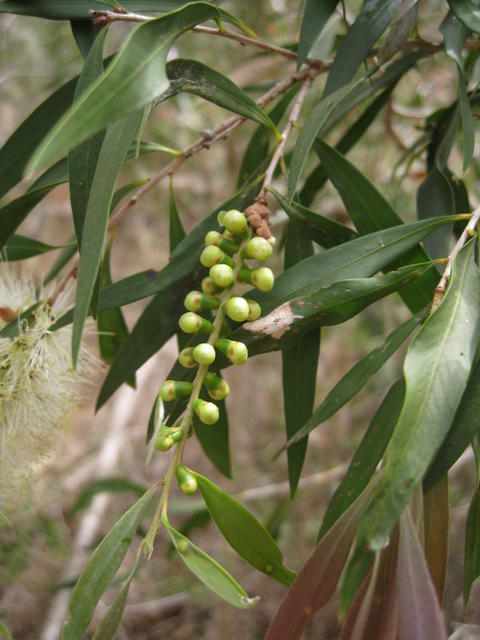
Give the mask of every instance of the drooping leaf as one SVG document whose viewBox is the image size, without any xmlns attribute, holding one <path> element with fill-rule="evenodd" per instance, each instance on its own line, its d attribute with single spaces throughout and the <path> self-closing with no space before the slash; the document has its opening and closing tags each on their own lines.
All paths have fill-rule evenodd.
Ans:
<svg viewBox="0 0 480 640">
<path fill-rule="evenodd" d="M 27 192 L 23 195 L 10 202 L 0 209 L 0 247 L 4 246 L 10 237 L 25 219 L 32 210 L 56 185 L 48 185 Z"/>
<path fill-rule="evenodd" d="M 226 570 L 212 558 L 195 545 L 186 537 L 172 527 L 164 515 L 163 522 L 169 533 L 172 541 L 175 547 L 183 561 L 193 574 L 212 591 L 227 602 L 241 609 L 248 609 L 256 606 L 259 598 L 249 598 L 246 592 Z"/>
<path fill-rule="evenodd" d="M 342 607 L 347 607 L 368 568 L 372 554 L 384 547 L 395 524 L 448 432 L 466 386 L 477 344 L 479 324 L 477 310 L 480 303 L 480 276 L 473 260 L 474 244 L 473 239 L 457 255 L 450 284 L 441 302 L 424 324 L 409 346 L 404 366 L 406 393 L 403 408 L 388 447 L 386 462 L 380 481 L 360 523 L 355 553 L 352 562 L 347 569 Z M 361 566 L 361 571 L 356 571 L 355 566 Z"/>
<path fill-rule="evenodd" d="M 209 480 L 198 473 L 194 473 L 200 491 L 204 499 L 212 518 L 231 547 L 253 567 L 286 585 L 290 585 L 296 573 L 285 566 L 281 550 L 268 532 L 248 510 Z"/>
<path fill-rule="evenodd" d="M 318 536 L 321 540 L 339 518 L 361 493 L 367 485 L 373 475 L 389 441 L 403 404 L 405 389 L 404 380 L 399 380 L 391 387 L 374 416 L 352 459 L 344 479 L 333 495 L 326 510 Z"/>
<path fill-rule="evenodd" d="M 62 249 L 62 247 L 50 245 L 29 237 L 18 235 L 12 235 L 7 242 L 1 251 L 2 260 L 10 262 L 23 260 L 43 254 L 52 251 Z"/>
<path fill-rule="evenodd" d="M 229 426 L 228 417 L 224 401 L 216 402 L 219 409 L 219 419 L 214 425 L 204 426 L 195 414 L 193 417 L 193 424 L 196 436 L 205 453 L 219 471 L 228 478 L 232 478 L 229 438 Z M 208 395 L 202 393 L 200 397 L 204 396 L 204 399 L 209 400 Z"/>
<path fill-rule="evenodd" d="M 423 497 L 424 531 L 424 543 L 425 555 L 430 574 L 437 596 L 439 603 L 442 603 L 447 574 L 449 543 L 449 516 L 450 512 L 448 479 L 445 474 Z"/>
<path fill-rule="evenodd" d="M 400 519 L 400 528 L 398 558 L 396 573 L 396 589 L 399 615 L 398 622 L 398 640 L 409 640 L 413 638 L 422 638 L 422 640 L 446 640 L 447 636 L 441 610 L 429 572 L 422 549 L 409 509 L 406 509 Z"/>
<path fill-rule="evenodd" d="M 309 52 L 316 40 L 320 35 L 324 27 L 338 4 L 338 0 L 307 0 L 304 8 L 301 27 L 298 47 L 297 66 L 297 71 L 302 66 Z"/>
<path fill-rule="evenodd" d="M 287 447 L 294 443 L 297 437 L 308 433 L 333 415 L 353 398 L 381 368 L 399 348 L 421 321 L 421 315 L 412 318 L 391 332 L 380 347 L 375 349 L 362 359 L 349 371 L 345 374 L 329 393 L 322 403 L 302 426 L 297 435 L 288 442 Z"/>
<path fill-rule="evenodd" d="M 70 200 L 76 236 L 80 247 L 83 228 L 91 189 L 95 174 L 95 170 L 105 135 L 105 131 L 100 131 L 72 150 L 68 155 L 68 166 L 70 193 Z M 83 94 L 103 72 L 103 52 L 105 37 L 108 30 L 102 29 L 96 38 L 94 43 L 89 52 L 75 90 L 74 102 L 80 99 Z"/>
<path fill-rule="evenodd" d="M 72 34 L 78 47 L 78 48 L 84 59 L 86 59 L 98 33 L 100 28 L 91 21 L 71 20 L 71 26 Z"/>
<path fill-rule="evenodd" d="M 111 8 L 110 4 L 104 1 L 76 0 L 28 0 L 14 1 L 6 0 L 0 3 L 0 13 L 13 13 L 51 19 L 64 20 L 91 20 L 90 10 L 107 10 Z M 188 3 L 184 0 L 122 0 L 122 6 L 132 12 L 163 12 L 172 11 Z"/>
<path fill-rule="evenodd" d="M 419 0 L 404 0 L 401 5 L 400 9 L 396 15 L 386 39 L 379 51 L 377 57 L 379 63 L 383 64 L 394 56 L 406 43 L 416 24 L 418 12 L 418 8 Z"/>
<path fill-rule="evenodd" d="M 312 240 L 323 247 L 329 248 L 348 241 L 357 236 L 355 230 L 315 212 L 294 201 L 290 202 L 276 190 L 272 188 L 270 190 L 276 198 L 279 204 L 287 214 L 292 221 L 300 226 L 303 232 Z"/>
<path fill-rule="evenodd" d="M 328 96 L 351 81 L 355 73 L 366 57 L 373 46 L 386 29 L 400 6 L 402 0 L 365 0 L 360 13 L 352 26 L 349 30 L 338 51 L 328 76 L 324 92 L 324 97 Z"/>
<path fill-rule="evenodd" d="M 233 82 L 223 74 L 195 60 L 177 58 L 167 63 L 166 72 L 169 83 L 169 89 L 160 97 L 160 102 L 182 92 L 189 92 L 201 97 L 228 110 L 260 123 L 270 129 L 277 137 L 280 135 L 276 127 L 268 115 L 252 99 Z"/>
<path fill-rule="evenodd" d="M 282 350 L 282 368 L 283 390 L 285 424 L 287 439 L 293 436 L 312 413 L 316 387 L 316 378 L 320 345 L 320 331 L 316 329 L 307 333 L 294 342 L 289 348 Z M 313 246 L 311 240 L 303 232 L 303 228 L 291 221 L 287 226 L 284 265 L 285 271 L 301 260 L 313 254 Z M 287 451 L 288 471 L 291 499 L 295 495 L 303 466 L 307 445 L 307 439 L 305 438 Z"/>
<path fill-rule="evenodd" d="M 451 9 L 459 21 L 467 28 L 476 33 L 480 33 L 480 9 L 475 1 L 476 0 L 447 0 L 448 3 Z"/>
<path fill-rule="evenodd" d="M 450 182 L 445 174 L 435 164 L 424 181 L 420 186 L 417 192 L 417 213 L 418 219 L 425 219 L 434 217 L 440 215 L 448 215 L 454 213 L 454 197 Z M 440 258 L 448 256 L 450 246 L 451 234 L 448 228 L 438 230 L 425 240 L 424 244 L 429 254 L 433 258 Z"/>
<path fill-rule="evenodd" d="M 186 234 L 179 216 L 176 205 L 172 179 L 170 180 L 169 197 L 169 240 L 170 252 L 172 253 L 178 244 L 184 239 Z"/>
<path fill-rule="evenodd" d="M 99 156 L 88 202 L 84 225 L 85 230 L 80 248 L 80 261 L 73 322 L 72 345 L 72 357 L 75 366 L 77 359 L 83 333 L 84 324 L 89 311 L 90 303 L 102 256 L 111 204 L 116 183 L 123 161 L 138 128 L 141 117 L 140 111 L 133 114 L 111 126 L 107 131 Z"/>
<path fill-rule="evenodd" d="M 114 640 L 121 623 L 126 603 L 131 582 L 133 578 L 133 574 L 132 572 L 124 582 L 122 587 L 108 608 L 106 613 L 97 628 L 93 637 L 93 640 Z"/>
<path fill-rule="evenodd" d="M 317 141 L 315 145 L 315 150 L 328 176 L 338 191 L 353 222 L 361 234 L 370 233 L 377 229 L 394 226 L 402 223 L 401 219 L 388 202 L 370 181 L 357 170 L 346 158 L 323 142 Z M 425 274 L 423 278 L 402 292 L 402 296 L 412 312 L 418 312 L 431 302 L 434 289 L 439 277 L 431 270 Z M 403 264 L 423 262 L 428 258 L 423 250 L 417 248 L 401 260 L 391 265 L 396 267 Z"/>
<path fill-rule="evenodd" d="M 80 97 L 57 123 L 33 154 L 27 168 L 27 172 L 35 172 L 42 166 L 60 158 L 71 149 L 105 127 L 109 127 L 120 119 L 152 102 L 168 88 L 168 80 L 165 69 L 166 57 L 171 46 L 178 36 L 196 24 L 212 18 L 218 18 L 219 12 L 214 6 L 204 2 L 196 2 L 174 12 L 141 24 L 133 30 L 112 62 L 98 79 Z"/>
<path fill-rule="evenodd" d="M 96 606 L 99 600 L 115 575 L 123 560 L 137 529 L 156 490 L 155 487 L 146 492 L 119 520 L 101 542 L 91 557 L 77 582 L 69 603 L 68 612 L 69 616 L 63 629 L 62 640 L 80 640 L 89 624 Z"/>
<path fill-rule="evenodd" d="M 140 496 L 144 494 L 147 489 L 143 486 L 126 478 L 118 477 L 107 477 L 94 481 L 86 486 L 82 491 L 74 503 L 67 512 L 66 519 L 71 520 L 80 512 L 89 507 L 93 499 L 97 494 L 106 492 L 113 493 L 117 493 L 132 492 L 136 495 Z"/>
</svg>

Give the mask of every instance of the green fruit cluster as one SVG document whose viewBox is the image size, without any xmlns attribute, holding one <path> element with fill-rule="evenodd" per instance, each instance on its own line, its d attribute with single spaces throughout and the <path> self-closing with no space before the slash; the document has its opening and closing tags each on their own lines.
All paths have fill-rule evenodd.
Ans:
<svg viewBox="0 0 480 640">
<path fill-rule="evenodd" d="M 232 364 L 244 364 L 248 358 L 248 349 L 244 343 L 221 337 L 230 331 L 226 318 L 238 323 L 257 320 L 261 315 L 261 307 L 256 301 L 234 294 L 232 290 L 236 282 L 247 283 L 264 292 L 271 290 L 274 284 L 274 273 L 267 267 L 251 268 L 245 261 L 251 260 L 266 261 L 273 252 L 272 244 L 263 237 L 251 237 L 246 215 L 236 210 L 219 212 L 218 221 L 224 232 L 210 231 L 205 235 L 205 246 L 200 257 L 200 264 L 208 270 L 201 284 L 201 291 L 195 290 L 189 292 L 184 301 L 186 312 L 179 318 L 179 327 L 187 334 L 209 334 L 208 341 L 181 350 L 178 358 L 181 365 L 187 368 L 199 367 L 194 383 L 182 381 L 168 380 L 163 383 L 159 394 L 162 401 L 169 401 L 190 395 L 195 387 L 196 393 L 190 400 L 190 410 L 195 413 L 204 425 L 213 425 L 219 420 L 219 409 L 215 403 L 196 397 L 202 383 L 212 400 L 221 401 L 229 395 L 230 389 L 225 380 L 209 371 L 208 367 L 214 363 L 218 351 L 226 356 Z M 162 425 L 155 444 L 158 450 L 166 451 L 185 436 L 181 428 L 172 428 Z M 176 474 L 180 489 L 186 493 L 194 492 L 196 488 L 186 469 L 183 465 Z M 213 322 L 201 314 L 217 313 Z"/>
</svg>

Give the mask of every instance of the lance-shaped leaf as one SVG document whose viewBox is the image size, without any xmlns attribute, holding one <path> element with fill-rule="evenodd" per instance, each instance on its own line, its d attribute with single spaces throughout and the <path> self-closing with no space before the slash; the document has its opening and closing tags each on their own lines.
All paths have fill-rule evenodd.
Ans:
<svg viewBox="0 0 480 640">
<path fill-rule="evenodd" d="M 340 153 L 323 142 L 318 141 L 315 145 L 316 152 L 326 173 L 338 191 L 353 222 L 361 234 L 370 233 L 375 230 L 401 224 L 402 220 L 383 196 L 369 180 L 363 175 Z M 431 270 L 420 280 L 410 287 L 406 288 L 401 294 L 411 311 L 415 313 L 421 310 L 431 301 L 434 289 L 439 277 Z M 400 260 L 391 265 L 396 267 L 405 264 L 422 262 L 428 258 L 422 249 L 418 248 Z"/>
<path fill-rule="evenodd" d="M 168 90 L 160 98 L 160 102 L 182 92 L 189 92 L 201 97 L 228 110 L 258 122 L 269 128 L 278 138 L 280 134 L 269 116 L 256 104 L 254 100 L 227 77 L 221 73 L 195 60 L 181 59 L 175 59 L 166 64 L 166 72 L 170 84 Z"/>
<path fill-rule="evenodd" d="M 421 275 L 430 264 L 417 266 L 413 265 L 382 275 L 341 281 L 318 289 L 316 293 L 298 297 L 282 305 L 258 320 L 244 324 L 240 334 L 235 332 L 232 336 L 246 343 L 250 353 L 254 355 L 286 347 L 316 327 L 338 324 L 349 319 L 374 302 L 398 290 Z M 306 435 L 309 430 L 303 430 L 294 436 L 294 442 Z"/>
<path fill-rule="evenodd" d="M 480 9 L 475 0 L 447 0 L 451 9 L 459 21 L 463 23 L 468 28 L 476 33 L 480 33 Z"/>
<path fill-rule="evenodd" d="M 137 529 L 154 494 L 155 487 L 148 491 L 125 513 L 102 541 L 91 557 L 77 582 L 69 603 L 68 611 L 69 617 L 63 629 L 62 640 L 81 640 L 89 624 L 96 606 L 102 595 L 115 575 L 123 560 Z"/>
<path fill-rule="evenodd" d="M 165 69 L 166 57 L 170 48 L 178 36 L 195 25 L 206 20 L 219 17 L 219 12 L 214 6 L 203 2 L 196 2 L 177 11 L 139 25 L 132 31 L 119 52 L 103 74 L 81 96 L 55 126 L 36 150 L 26 171 L 34 172 L 42 166 L 60 158 L 71 149 L 102 129 L 110 126 L 118 120 L 150 103 L 168 88 L 168 80 Z"/>
<path fill-rule="evenodd" d="M 328 601 L 333 595 L 345 565 L 352 544 L 355 537 L 356 527 L 364 507 L 366 493 L 351 505 L 344 513 L 317 546 L 298 574 L 282 601 L 278 610 L 268 630 L 264 640 L 298 640 L 302 635 L 306 627 L 312 618 Z"/>
<path fill-rule="evenodd" d="M 189 539 L 171 526 L 164 515 L 162 520 L 170 535 L 171 540 L 183 561 L 193 574 L 212 591 L 227 602 L 238 608 L 245 609 L 249 609 L 257 605 L 258 598 L 249 598 L 246 592 L 230 574 L 217 562 L 198 547 L 192 543 Z"/>
<path fill-rule="evenodd" d="M 320 35 L 324 27 L 338 4 L 338 0 L 307 0 L 305 6 L 303 14 L 298 47 L 297 70 L 302 66 L 309 52 L 316 40 Z"/>
<path fill-rule="evenodd" d="M 296 339 L 292 346 L 282 350 L 282 375 L 285 423 L 287 439 L 295 434 L 312 412 L 316 388 L 316 382 L 320 344 L 320 332 L 317 328 Z M 287 227 L 286 236 L 284 268 L 287 269 L 301 260 L 313 254 L 313 244 L 301 227 L 294 222 L 290 222 Z M 307 445 L 306 438 L 287 451 L 288 470 L 291 498 L 294 498 L 303 466 Z"/>
<path fill-rule="evenodd" d="M 391 387 L 374 416 L 351 461 L 345 477 L 333 495 L 326 510 L 318 536 L 321 540 L 348 507 L 352 504 L 365 488 L 373 475 L 389 441 L 403 404 L 405 389 L 404 380 L 399 380 Z"/>
<path fill-rule="evenodd" d="M 396 15 L 386 39 L 379 51 L 377 58 L 379 63 L 383 64 L 394 56 L 400 50 L 404 47 L 409 37 L 416 25 L 418 10 L 418 4 L 419 0 L 404 0 L 400 9 Z"/>
<path fill-rule="evenodd" d="M 312 240 L 324 248 L 329 248 L 350 240 L 357 236 L 355 230 L 315 212 L 294 201 L 290 202 L 272 187 L 270 190 L 276 198 L 279 204 L 292 221 L 302 226 L 302 231 Z"/>
<path fill-rule="evenodd" d="M 454 213 L 454 195 L 451 183 L 446 174 L 435 164 L 427 176 L 418 189 L 417 194 L 417 215 L 418 219 L 425 219 L 434 217 L 438 215 L 448 215 Z M 425 240 L 425 247 L 431 257 L 436 258 L 445 257 L 449 252 L 451 240 L 451 234 L 449 228 L 442 228 Z"/>
<path fill-rule="evenodd" d="M 170 180 L 169 195 L 169 240 L 170 252 L 173 252 L 177 245 L 185 238 L 186 234 L 179 216 L 176 205 L 172 179 Z"/>
<path fill-rule="evenodd" d="M 344 39 L 336 56 L 328 76 L 323 96 L 327 96 L 350 82 L 358 68 L 362 63 L 375 43 L 386 29 L 400 6 L 402 0 L 365 0 L 360 13 Z"/>
<path fill-rule="evenodd" d="M 404 405 L 387 450 L 386 462 L 379 484 L 361 521 L 355 553 L 344 583 L 343 608 L 347 607 L 369 566 L 369 555 L 383 548 L 388 542 L 390 533 L 448 432 L 466 386 L 478 342 L 479 317 L 477 312 L 480 301 L 480 276 L 474 261 L 474 239 L 457 254 L 450 284 L 440 304 L 424 324 L 409 346 L 404 366 L 406 393 Z"/>
<path fill-rule="evenodd" d="M 449 543 L 449 526 L 450 504 L 448 479 L 445 474 L 423 497 L 424 533 L 424 544 L 425 554 L 430 574 L 439 602 L 442 603 L 447 574 Z"/>
<path fill-rule="evenodd" d="M 93 637 L 93 640 L 114 640 L 121 623 L 126 603 L 131 582 L 133 578 L 133 573 L 131 573 L 124 583 L 122 587 L 110 605 L 105 615 L 98 626 Z"/>
<path fill-rule="evenodd" d="M 52 251 L 61 249 L 64 247 L 50 245 L 29 237 L 18 235 L 12 235 L 7 242 L 1 251 L 2 260 L 11 262 L 23 260 L 43 254 Z"/>
<path fill-rule="evenodd" d="M 383 344 L 361 360 L 346 374 L 342 378 L 329 393 L 322 403 L 300 429 L 297 435 L 288 442 L 286 446 L 290 446 L 300 437 L 305 435 L 328 419 L 355 396 L 400 347 L 418 325 L 421 319 L 420 315 L 412 318 L 389 334 Z"/>
<path fill-rule="evenodd" d="M 32 210 L 56 185 L 47 185 L 39 188 L 34 188 L 23 195 L 10 202 L 0 209 L 0 247 L 3 247 L 13 233 L 24 220 Z"/>
<path fill-rule="evenodd" d="M 254 567 L 286 585 L 290 585 L 295 577 L 296 573 L 286 567 L 283 560 L 282 552 L 270 534 L 247 509 L 224 492 L 208 479 L 198 473 L 194 473 L 198 485 L 212 518 L 231 547 L 242 557 Z"/>
<path fill-rule="evenodd" d="M 111 126 L 107 131 L 98 160 L 88 202 L 84 225 L 85 231 L 82 236 L 82 241 L 80 249 L 80 261 L 73 322 L 72 345 L 72 356 L 74 365 L 76 364 L 85 321 L 88 314 L 93 291 L 101 260 L 107 229 L 110 208 L 116 183 L 123 161 L 138 128 L 141 118 L 141 112 L 135 112 L 126 118 Z"/>
<path fill-rule="evenodd" d="M 447 636 L 441 610 L 424 556 L 422 548 L 409 509 L 406 509 L 400 519 L 400 528 L 398 558 L 396 573 L 396 596 L 398 604 L 398 640 L 409 640 L 413 638 L 422 638 L 422 640 L 446 640 Z"/>
</svg>

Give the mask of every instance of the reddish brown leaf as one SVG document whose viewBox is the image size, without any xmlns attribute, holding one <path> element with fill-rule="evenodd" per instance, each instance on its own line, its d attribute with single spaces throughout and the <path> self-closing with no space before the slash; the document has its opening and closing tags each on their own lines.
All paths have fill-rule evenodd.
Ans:
<svg viewBox="0 0 480 640">
<path fill-rule="evenodd" d="M 424 520 L 425 554 L 432 581 L 436 591 L 439 602 L 442 602 L 446 579 L 448 558 L 449 526 L 449 490 L 447 473 L 424 495 Z"/>
</svg>

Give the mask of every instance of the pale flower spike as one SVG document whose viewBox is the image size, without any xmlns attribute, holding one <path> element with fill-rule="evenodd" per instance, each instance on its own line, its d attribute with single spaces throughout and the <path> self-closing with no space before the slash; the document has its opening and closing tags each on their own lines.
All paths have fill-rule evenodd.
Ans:
<svg viewBox="0 0 480 640">
<path fill-rule="evenodd" d="M 0 338 L 0 523 L 18 510 L 31 493 L 34 473 L 52 452 L 61 439 L 73 409 L 79 405 L 85 380 L 99 366 L 95 357 L 82 347 L 77 368 L 73 370 L 71 358 L 71 324 L 52 333 L 50 327 L 73 303 L 73 288 L 62 292 L 52 306 L 48 303 L 48 297 L 44 289 L 36 294 L 34 282 L 26 276 L 20 276 L 10 267 L 3 263 L 0 267 L 0 309 L 3 313 L 0 319 L 0 331 L 7 324 L 9 315 L 18 316 L 36 303 L 40 302 L 30 323 L 24 321 L 16 338 Z"/>
</svg>

